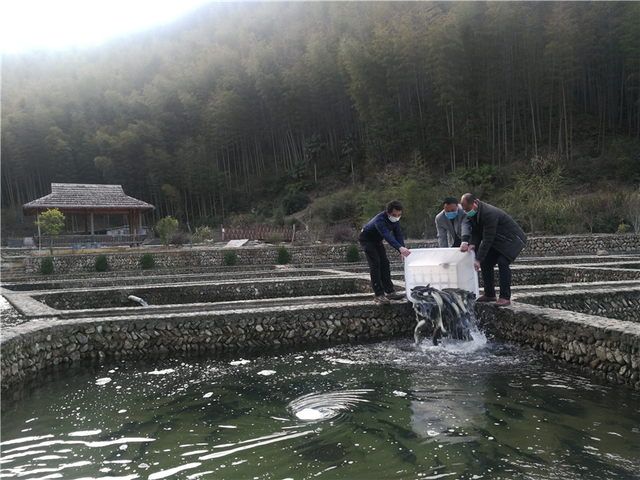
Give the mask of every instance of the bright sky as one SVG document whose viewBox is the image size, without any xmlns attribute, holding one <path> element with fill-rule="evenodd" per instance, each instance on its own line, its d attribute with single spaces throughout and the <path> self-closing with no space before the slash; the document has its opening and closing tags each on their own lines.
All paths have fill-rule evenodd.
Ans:
<svg viewBox="0 0 640 480">
<path fill-rule="evenodd" d="M 126 1 L 118 0 L 108 1 L 100 0 L 66 1 L 49 0 L 41 1 L 17 0 L 0 0 L 0 46 L 4 52 L 17 52 L 35 48 L 55 48 L 72 45 L 83 45 L 96 44 L 125 33 L 137 31 L 153 25 L 164 23 L 192 9 L 198 4 L 205 3 L 204 0 L 134 0 Z"/>
</svg>

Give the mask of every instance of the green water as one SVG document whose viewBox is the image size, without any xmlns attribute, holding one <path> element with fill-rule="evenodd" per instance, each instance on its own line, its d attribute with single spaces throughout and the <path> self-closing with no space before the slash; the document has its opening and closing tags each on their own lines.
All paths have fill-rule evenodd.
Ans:
<svg viewBox="0 0 640 480">
<path fill-rule="evenodd" d="M 624 386 L 604 384 L 531 353 L 481 340 L 434 347 L 425 342 L 416 348 L 408 339 L 363 345 L 343 345 L 321 350 L 263 355 L 259 357 L 190 358 L 112 363 L 66 373 L 37 387 L 19 402 L 3 398 L 1 478 L 68 479 L 454 479 L 640 479 L 640 395 Z"/>
</svg>

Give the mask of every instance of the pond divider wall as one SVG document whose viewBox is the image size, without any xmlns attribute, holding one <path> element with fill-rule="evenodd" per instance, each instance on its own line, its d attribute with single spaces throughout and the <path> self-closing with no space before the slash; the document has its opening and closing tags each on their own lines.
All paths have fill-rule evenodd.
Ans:
<svg viewBox="0 0 640 480">
<path fill-rule="evenodd" d="M 586 314 L 535 306 L 517 302 L 506 308 L 499 308 L 486 304 L 476 304 L 476 312 L 480 319 L 481 327 L 489 337 L 501 342 L 530 347 L 563 362 L 578 365 L 584 370 L 594 373 L 613 382 L 627 384 L 640 391 L 640 323 L 623 321 Z M 636 302 L 640 294 L 640 287 L 636 287 L 631 293 L 636 295 Z M 634 312 L 637 319 L 638 310 Z"/>
<path fill-rule="evenodd" d="M 155 268 L 212 267 L 225 265 L 225 253 L 231 249 L 223 248 L 191 247 L 183 247 L 179 249 L 163 250 L 142 249 L 137 251 L 77 253 L 53 256 L 55 273 L 95 272 L 95 258 L 101 254 L 107 255 L 110 270 L 140 270 L 142 253 L 153 253 Z M 531 237 L 521 256 L 567 255 L 584 254 L 594 255 L 599 252 L 620 253 L 640 252 L 640 234 L 623 235 L 598 235 L 550 237 Z M 305 264 L 310 265 L 345 261 L 349 244 L 336 245 L 285 245 L 290 255 L 290 264 L 295 265 Z M 236 253 L 236 265 L 274 265 L 278 263 L 278 250 L 280 246 L 266 245 L 255 247 L 238 247 L 233 249 Z M 40 274 L 41 262 L 47 256 L 45 251 L 42 256 L 26 256 L 24 270 L 29 275 Z M 432 241 L 416 242 L 407 241 L 407 248 L 422 248 L 437 247 L 437 242 Z M 391 261 L 400 262 L 400 258 L 396 251 L 385 243 Z"/>
<path fill-rule="evenodd" d="M 2 385 L 4 389 L 42 370 L 87 359 L 116 358 L 132 358 L 183 352 L 194 353 L 252 350 L 271 351 L 283 347 L 306 346 L 322 343 L 359 342 L 411 336 L 415 325 L 415 316 L 410 304 L 403 302 L 385 306 L 374 305 L 369 301 L 341 303 L 337 300 L 327 305 L 295 305 L 239 311 L 142 314 L 118 317 L 34 320 L 12 328 L 2 337 Z M 640 389 L 640 327 L 637 302 L 640 297 L 640 285 L 621 292 L 619 297 L 598 302 L 601 315 L 609 306 L 627 304 L 622 314 L 635 320 L 624 321 L 527 304 L 532 298 L 523 297 L 505 309 L 486 304 L 476 304 L 476 311 L 482 327 L 493 340 L 532 348 L 546 353 L 559 360 L 579 365 L 608 379 Z M 591 293 L 582 293 L 580 303 L 591 304 Z M 563 301 L 563 294 L 557 294 L 549 301 L 555 305 Z M 606 298 L 606 291 L 598 292 Z"/>
<path fill-rule="evenodd" d="M 328 305 L 298 305 L 292 300 L 292 305 L 253 310 L 207 311 L 180 313 L 160 313 L 145 315 L 142 307 L 134 318 L 127 316 L 97 319 L 89 318 L 33 320 L 11 328 L 10 332 L 3 333 L 1 366 L 2 386 L 6 388 L 41 370 L 86 359 L 115 358 L 132 358 L 182 352 L 189 353 L 247 350 L 271 351 L 283 347 L 303 346 L 325 343 L 361 342 L 408 336 L 413 330 L 415 322 L 412 308 L 408 302 L 397 303 L 387 306 L 378 306 L 369 301 L 341 303 L 337 300 Z"/>
<path fill-rule="evenodd" d="M 2 393 L 19 390 L 22 381 L 85 361 L 176 354 L 236 351 L 272 351 L 278 348 L 411 337 L 416 323 L 411 304 L 404 302 L 383 306 L 373 304 L 366 279 L 366 265 L 345 263 L 347 246 L 288 246 L 294 265 L 283 267 L 302 275 L 282 281 L 278 275 L 261 272 L 266 267 L 253 267 L 253 278 L 243 262 L 275 267 L 277 247 L 238 249 L 238 267 L 223 267 L 224 249 L 201 250 L 197 248 L 153 253 L 157 266 L 167 266 L 167 270 L 141 273 L 139 262 L 142 252 L 106 254 L 114 271 L 105 274 L 89 273 L 94 267 L 94 254 L 63 255 L 55 258 L 57 276 L 30 276 L 30 280 L 47 282 L 44 292 L 2 289 L 2 294 L 14 305 L 21 300 L 33 312 L 25 323 L 2 328 L 1 344 Z M 543 252 L 545 256 L 531 258 L 524 255 L 514 264 L 514 292 L 512 306 L 500 309 L 492 305 L 476 304 L 476 311 L 489 337 L 497 341 L 529 347 L 613 380 L 640 389 L 640 269 L 638 256 L 619 254 L 640 251 L 640 235 L 605 235 L 578 237 L 547 237 L 530 240 L 529 253 Z M 184 285 L 154 285 L 155 279 L 180 271 L 203 272 L 202 285 L 188 293 L 187 303 L 194 301 L 194 293 L 212 296 L 204 302 L 223 301 L 215 290 L 245 292 L 237 298 L 246 298 L 252 289 L 272 289 L 272 304 L 267 300 L 251 305 L 260 298 L 228 304 L 155 305 L 150 308 L 126 305 L 125 295 L 149 296 L 154 288 L 170 297 L 179 294 Z M 345 278 L 332 277 L 334 270 L 317 273 L 299 271 L 302 264 L 328 263 L 337 258 L 343 265 Z M 71 284 L 86 278 L 85 295 L 95 293 L 94 312 Z M 206 286 L 206 273 L 214 270 L 232 278 L 217 281 L 215 289 Z M 590 258 L 566 257 L 555 260 L 548 255 L 558 253 L 587 254 Z M 40 257 L 28 257 L 27 266 L 38 273 Z M 394 256 L 394 279 L 403 264 Z M 593 255 L 600 250 L 620 253 L 616 255 Z M 130 270 L 119 286 L 120 270 Z M 140 284 L 136 285 L 135 276 L 140 274 Z M 273 286 L 265 286 L 269 277 Z M 414 244 L 422 249 L 428 244 Z"/>
</svg>

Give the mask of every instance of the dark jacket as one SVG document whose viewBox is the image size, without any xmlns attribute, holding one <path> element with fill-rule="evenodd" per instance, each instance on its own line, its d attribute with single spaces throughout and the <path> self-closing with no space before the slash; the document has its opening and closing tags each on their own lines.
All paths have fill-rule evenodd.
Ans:
<svg viewBox="0 0 640 480">
<path fill-rule="evenodd" d="M 485 258 L 490 248 L 494 248 L 506 257 L 513 262 L 525 246 L 527 240 L 527 236 L 517 223 L 506 213 L 498 208 L 486 203 L 479 201 L 477 214 L 472 217 L 468 217 L 472 230 L 471 240 L 470 244 L 475 245 L 476 256 L 476 260 L 482 262 Z"/>
<path fill-rule="evenodd" d="M 362 229 L 359 237 L 359 241 L 377 243 L 382 243 L 383 239 L 388 241 L 387 242 L 392 246 L 398 250 L 405 245 L 399 221 L 394 223 L 390 221 L 385 210 L 370 220 Z M 393 232 L 393 238 L 391 235 Z"/>
</svg>

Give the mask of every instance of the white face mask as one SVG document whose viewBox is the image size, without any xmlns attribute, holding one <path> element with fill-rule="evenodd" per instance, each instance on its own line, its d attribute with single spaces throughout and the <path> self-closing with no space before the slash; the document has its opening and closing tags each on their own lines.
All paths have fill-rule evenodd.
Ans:
<svg viewBox="0 0 640 480">
<path fill-rule="evenodd" d="M 400 217 L 393 217 L 388 215 L 389 220 L 393 223 L 398 222 L 400 219 Z"/>
</svg>

